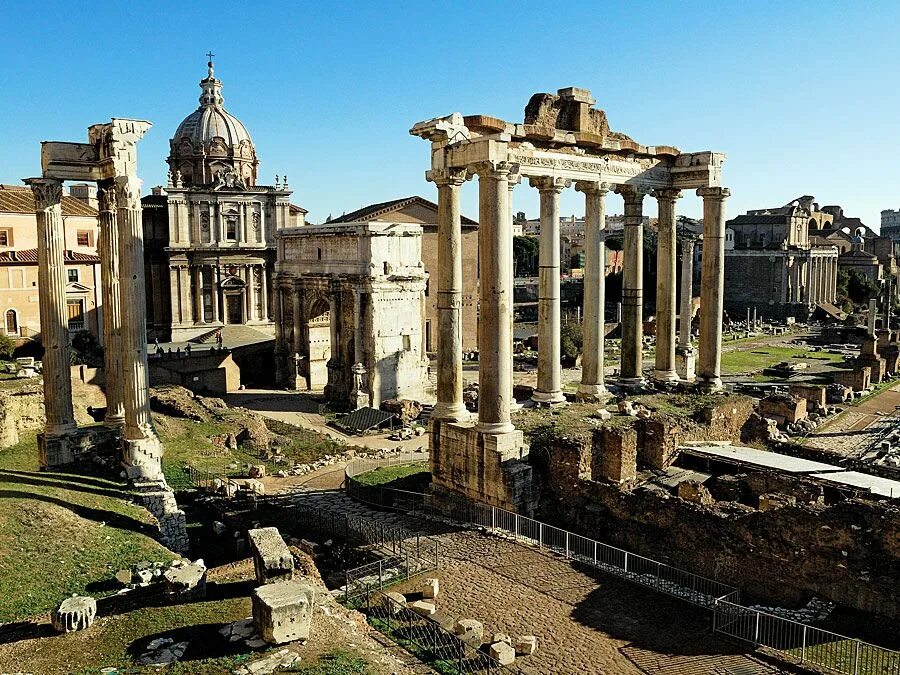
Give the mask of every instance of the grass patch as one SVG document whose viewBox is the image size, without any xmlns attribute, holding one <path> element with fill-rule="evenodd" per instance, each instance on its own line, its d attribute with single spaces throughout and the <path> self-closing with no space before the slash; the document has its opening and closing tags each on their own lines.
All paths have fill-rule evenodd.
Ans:
<svg viewBox="0 0 900 675">
<path fill-rule="evenodd" d="M 725 351 L 722 356 L 722 372 L 729 374 L 744 374 L 749 375 L 783 361 L 792 361 L 803 360 L 824 363 L 841 363 L 844 359 L 842 355 L 823 352 L 812 352 L 803 347 L 792 347 L 768 345 L 761 345 L 753 348 Z"/>
<path fill-rule="evenodd" d="M 0 596 L 0 623 L 32 616 L 49 611 L 65 597 L 74 593 L 86 593 L 97 598 L 109 593 L 101 583 L 111 579 L 115 572 L 141 561 L 168 561 L 176 557 L 153 539 L 155 528 L 148 512 L 128 501 L 130 495 L 123 484 L 103 478 L 64 473 L 38 471 L 37 437 L 30 435 L 20 443 L 0 451 L 0 575 L 4 589 Z"/>
<path fill-rule="evenodd" d="M 308 675 L 368 675 L 371 671 L 367 661 L 345 650 L 336 650 L 319 658 L 316 664 L 294 668 L 289 671 Z"/>
<path fill-rule="evenodd" d="M 426 464 L 419 463 L 384 467 L 380 467 L 372 471 L 358 475 L 354 479 L 359 483 L 370 486 L 378 486 L 393 489 L 422 492 L 432 479 Z"/>
</svg>

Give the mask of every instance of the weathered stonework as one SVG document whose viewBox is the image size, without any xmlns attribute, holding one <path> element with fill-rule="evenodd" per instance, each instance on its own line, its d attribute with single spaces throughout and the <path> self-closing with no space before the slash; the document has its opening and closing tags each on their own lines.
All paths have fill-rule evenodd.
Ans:
<svg viewBox="0 0 900 675">
<path fill-rule="evenodd" d="M 292 579 L 294 571 L 294 559 L 283 538 L 276 527 L 266 527 L 247 531 L 253 557 L 255 573 L 257 582 L 262 585 L 282 581 L 288 581 Z"/>
<path fill-rule="evenodd" d="M 252 597 L 253 619 L 258 631 L 264 640 L 271 644 L 280 644 L 309 638 L 311 621 L 314 606 L 315 590 L 312 586 L 295 581 L 263 585 L 253 591 Z"/>
</svg>

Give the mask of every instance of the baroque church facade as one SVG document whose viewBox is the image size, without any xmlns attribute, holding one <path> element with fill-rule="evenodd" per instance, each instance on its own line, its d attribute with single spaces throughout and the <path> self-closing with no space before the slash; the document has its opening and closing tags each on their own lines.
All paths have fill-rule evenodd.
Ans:
<svg viewBox="0 0 900 675">
<path fill-rule="evenodd" d="M 305 225 L 306 210 L 291 204 L 287 176 L 271 185 L 257 185 L 259 162 L 253 142 L 243 123 L 224 109 L 221 81 L 214 77 L 213 61 L 208 62 L 208 76 L 201 81 L 200 106 L 183 120 L 170 140 L 168 183 L 142 199 L 148 306 L 148 328 L 151 339 L 182 341 L 204 339 L 227 325 L 252 326 L 265 333 L 274 333 L 273 274 L 276 254 L 275 233 L 285 228 Z"/>
</svg>

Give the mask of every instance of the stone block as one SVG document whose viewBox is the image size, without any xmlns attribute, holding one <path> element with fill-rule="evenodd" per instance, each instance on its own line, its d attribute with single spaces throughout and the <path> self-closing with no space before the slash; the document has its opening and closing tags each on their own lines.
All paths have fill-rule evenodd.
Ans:
<svg viewBox="0 0 900 675">
<path fill-rule="evenodd" d="M 53 612 L 51 616 L 51 624 L 58 632 L 67 633 L 85 629 L 91 626 L 95 618 L 97 610 L 97 604 L 95 599 L 88 596 L 74 596 L 64 600 Z"/>
<path fill-rule="evenodd" d="M 267 527 L 249 530 L 248 536 L 253 557 L 257 583 L 264 584 L 289 580 L 293 577 L 294 569 L 294 559 L 288 547 L 276 527 Z"/>
<path fill-rule="evenodd" d="M 824 385 L 794 384 L 789 387 L 790 394 L 798 398 L 807 400 L 807 410 L 817 410 L 826 406 L 826 390 Z"/>
<path fill-rule="evenodd" d="M 480 646 L 483 640 L 484 634 L 484 627 L 482 622 L 472 619 L 461 619 L 456 622 L 454 626 L 454 634 L 469 645 Z"/>
<path fill-rule="evenodd" d="M 686 501 L 702 505 L 713 505 L 715 501 L 710 492 L 705 486 L 697 481 L 691 480 L 685 480 L 678 484 L 677 491 L 678 497 Z"/>
<path fill-rule="evenodd" d="M 867 365 L 865 366 L 857 366 L 850 370 L 840 371 L 836 371 L 833 375 L 835 383 L 849 388 L 855 392 L 866 391 L 871 385 L 872 368 Z"/>
<path fill-rule="evenodd" d="M 266 469 L 265 465 L 254 465 L 249 468 L 248 477 L 254 479 L 262 478 L 266 476 Z"/>
<path fill-rule="evenodd" d="M 637 455 L 637 433 L 633 428 L 617 429 L 606 427 L 598 430 L 601 439 L 599 453 L 594 453 L 592 464 L 592 475 L 595 480 L 605 480 L 617 483 L 624 483 L 635 479 L 636 475 Z M 594 448 L 598 447 L 595 441 Z"/>
<path fill-rule="evenodd" d="M 178 565 L 174 564 L 163 574 L 169 593 L 178 597 L 203 598 L 206 594 L 206 581 L 207 569 L 204 564 L 192 563 L 184 563 Z"/>
<path fill-rule="evenodd" d="M 775 493 L 767 493 L 759 496 L 759 510 L 765 512 L 795 505 L 797 500 L 792 496 Z"/>
<path fill-rule="evenodd" d="M 422 590 L 422 594 L 423 598 L 430 599 L 436 598 L 439 592 L 439 579 L 435 578 L 426 578 L 423 583 Z"/>
<path fill-rule="evenodd" d="M 512 646 L 512 638 L 507 634 L 498 632 L 493 634 L 491 642 L 492 643 L 504 642 Z"/>
<path fill-rule="evenodd" d="M 536 636 L 529 635 L 527 636 L 521 636 L 516 640 L 515 647 L 516 653 L 520 655 L 533 655 L 537 649 L 538 641 Z"/>
<path fill-rule="evenodd" d="M 806 418 L 807 416 L 807 407 L 805 399 L 789 395 L 778 394 L 762 398 L 759 403 L 759 414 L 764 417 L 775 419 L 781 425 L 793 423 Z"/>
<path fill-rule="evenodd" d="M 315 590 L 312 586 L 295 581 L 288 581 L 280 583 L 263 585 L 254 590 L 252 596 L 253 620 L 260 635 L 267 643 L 280 644 L 298 640 L 305 640 L 309 638 L 311 619 L 314 606 Z"/>
<path fill-rule="evenodd" d="M 407 608 L 422 616 L 430 616 L 436 613 L 436 607 L 435 603 L 424 600 L 415 601 L 407 604 Z"/>
<path fill-rule="evenodd" d="M 496 642 L 491 645 L 489 650 L 490 656 L 496 660 L 501 665 L 512 665 L 515 661 L 516 653 L 514 648 L 507 642 Z"/>
<path fill-rule="evenodd" d="M 384 594 L 383 603 L 383 609 L 392 616 L 397 616 L 403 609 L 407 607 L 407 601 L 404 595 L 396 592 L 388 592 Z"/>
</svg>

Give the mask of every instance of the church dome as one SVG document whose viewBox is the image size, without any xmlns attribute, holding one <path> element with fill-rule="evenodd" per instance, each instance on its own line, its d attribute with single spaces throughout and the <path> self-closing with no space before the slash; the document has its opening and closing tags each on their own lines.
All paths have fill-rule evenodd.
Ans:
<svg viewBox="0 0 900 675">
<path fill-rule="evenodd" d="M 224 109 L 221 81 L 214 77 L 213 61 L 208 62 L 208 76 L 200 82 L 201 92 L 199 108 L 185 118 L 178 127 L 170 143 L 169 163 L 172 183 L 176 186 L 224 185 L 242 187 L 254 185 L 256 181 L 258 162 L 252 140 L 245 126 L 236 117 Z"/>
</svg>

